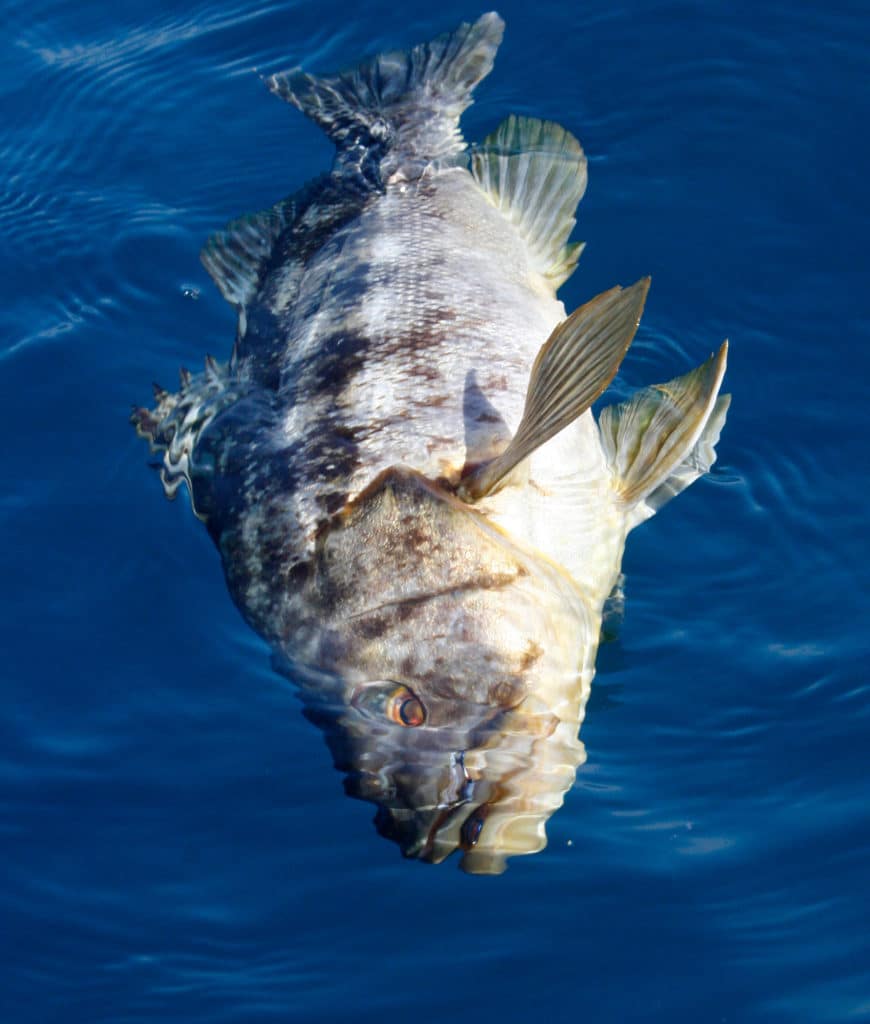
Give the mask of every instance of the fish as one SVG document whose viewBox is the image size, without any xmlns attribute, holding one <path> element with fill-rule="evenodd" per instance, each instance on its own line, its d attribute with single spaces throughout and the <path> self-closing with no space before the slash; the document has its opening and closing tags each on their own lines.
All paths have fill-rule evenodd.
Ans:
<svg viewBox="0 0 870 1024">
<path fill-rule="evenodd" d="M 375 56 L 340 74 L 319 76 L 298 68 L 266 78 L 267 88 L 317 123 L 337 147 L 332 169 L 266 210 L 239 218 L 206 241 L 201 261 L 237 315 L 235 342 L 225 364 L 209 356 L 201 373 L 182 370 L 178 391 L 155 387 L 153 407 L 135 407 L 131 421 L 157 457 L 164 492 L 172 499 L 182 485 L 219 551 L 230 595 L 246 620 L 273 648 L 276 666 L 299 686 L 306 716 L 322 729 L 349 795 L 376 804 L 375 826 L 409 858 L 438 864 L 458 850 L 469 873 L 499 874 L 511 856 L 543 850 L 548 818 L 562 803 L 586 755 L 580 736 L 604 620 L 619 585 L 626 535 L 710 469 L 731 398 L 721 394 L 728 342 L 694 370 L 594 411 L 632 343 L 647 297 L 650 278 L 604 291 L 568 314 L 556 293 L 576 268 L 583 244 L 570 240 L 587 183 L 587 159 L 575 135 L 552 121 L 511 114 L 479 143 L 467 145 L 458 125 L 477 85 L 491 71 L 505 25 L 494 11 L 426 43 Z"/>
</svg>

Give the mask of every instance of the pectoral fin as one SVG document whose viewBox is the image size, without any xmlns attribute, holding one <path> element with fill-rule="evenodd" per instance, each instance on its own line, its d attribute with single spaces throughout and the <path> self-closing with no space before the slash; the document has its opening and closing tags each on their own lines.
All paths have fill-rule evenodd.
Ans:
<svg viewBox="0 0 870 1024">
<path fill-rule="evenodd" d="M 619 498 L 628 505 L 646 501 L 650 504 L 649 515 L 669 498 L 682 490 L 709 468 L 716 457 L 713 449 L 728 408 L 727 396 L 717 399 L 726 366 L 728 345 L 726 341 L 705 363 L 682 377 L 640 391 L 627 402 L 602 409 L 599 426 L 603 447 L 613 474 Z"/>
<path fill-rule="evenodd" d="M 271 255 L 273 247 L 293 216 L 293 200 L 284 200 L 268 210 L 238 218 L 230 223 L 223 231 L 215 232 L 208 240 L 200 255 L 201 261 L 224 297 L 231 304 L 242 309 L 251 301 L 259 286 L 265 264 Z"/>
<path fill-rule="evenodd" d="M 649 277 L 626 289 L 616 287 L 591 300 L 558 325 L 540 351 L 532 368 L 523 416 L 516 433 L 501 456 L 473 469 L 460 483 L 457 494 L 466 501 L 475 501 L 493 492 L 504 479 L 520 462 L 586 411 L 606 388 L 615 375 L 636 331 L 649 286 Z"/>
</svg>

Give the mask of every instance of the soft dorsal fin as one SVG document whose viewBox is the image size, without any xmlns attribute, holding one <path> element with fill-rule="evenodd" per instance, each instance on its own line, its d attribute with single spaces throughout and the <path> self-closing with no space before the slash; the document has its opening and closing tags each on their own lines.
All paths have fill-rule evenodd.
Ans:
<svg viewBox="0 0 870 1024">
<path fill-rule="evenodd" d="M 270 90 L 292 104 L 320 125 L 342 153 L 360 148 L 377 162 L 387 151 L 397 151 L 400 155 L 423 163 L 457 154 L 465 147 L 457 126 L 461 113 L 470 105 L 472 88 L 490 72 L 503 32 L 505 23 L 492 11 L 471 24 L 464 23 L 454 31 L 408 50 L 381 54 L 353 69 L 331 77 L 317 77 L 297 69 L 270 76 L 266 81 Z"/>
<path fill-rule="evenodd" d="M 261 283 L 264 267 L 270 256 L 276 241 L 293 217 L 294 205 L 291 200 L 285 200 L 266 210 L 241 217 L 229 223 L 226 228 L 211 235 L 200 253 L 201 261 L 226 300 L 241 309 L 248 305 Z"/>
<path fill-rule="evenodd" d="M 614 376 L 634 336 L 642 311 L 649 285 L 649 278 L 645 278 L 626 289 L 617 287 L 599 295 L 581 307 L 556 327 L 541 349 L 532 368 L 523 415 L 515 436 L 501 455 L 473 470 L 459 483 L 458 494 L 465 500 L 473 501 L 492 493 L 506 476 L 524 459 L 587 410 L 606 388 Z"/>
<path fill-rule="evenodd" d="M 728 345 L 727 340 L 714 355 L 696 369 L 667 383 L 643 389 L 626 402 L 603 409 L 599 418 L 599 427 L 604 451 L 614 477 L 615 486 L 621 501 L 629 506 L 648 500 L 652 502 L 641 520 L 708 470 L 715 457 L 714 448 L 728 408 L 728 397 L 717 398 L 726 367 Z"/>
<path fill-rule="evenodd" d="M 511 115 L 472 152 L 472 174 L 493 203 L 513 222 L 527 243 L 535 269 L 557 289 L 574 271 L 583 243 L 566 243 L 576 222 L 574 214 L 587 185 L 587 160 L 577 139 L 562 127 L 552 122 Z"/>
</svg>

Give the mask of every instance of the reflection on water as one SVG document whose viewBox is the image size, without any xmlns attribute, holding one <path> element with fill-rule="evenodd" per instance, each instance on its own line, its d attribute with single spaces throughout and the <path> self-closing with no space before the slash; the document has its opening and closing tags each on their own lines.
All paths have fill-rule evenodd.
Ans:
<svg viewBox="0 0 870 1024">
<path fill-rule="evenodd" d="M 343 700 L 344 691 L 339 682 L 328 688 L 321 676 L 316 685 L 301 685 L 306 716 L 323 730 L 337 769 L 345 774 L 345 790 L 350 796 L 376 804 L 375 826 L 380 834 L 398 844 L 404 856 L 436 863 L 461 850 L 460 866 L 469 873 L 496 874 L 504 870 L 507 857 L 538 852 L 546 845 L 545 823 L 559 807 L 585 758 L 584 746 L 577 736 L 588 693 L 576 680 L 558 695 L 559 716 L 547 702 L 528 697 L 515 709 L 486 708 L 460 697 L 454 700 L 451 724 L 413 727 L 382 713 L 385 700 L 411 700 L 396 683 L 371 684 L 372 694 L 363 689 Z"/>
</svg>

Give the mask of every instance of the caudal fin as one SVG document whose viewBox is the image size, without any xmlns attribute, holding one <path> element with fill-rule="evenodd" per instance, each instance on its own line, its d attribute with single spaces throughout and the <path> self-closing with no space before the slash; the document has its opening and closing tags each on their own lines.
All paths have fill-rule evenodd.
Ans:
<svg viewBox="0 0 870 1024">
<path fill-rule="evenodd" d="M 505 26 L 498 14 L 490 11 L 472 24 L 463 23 L 454 31 L 406 51 L 386 52 L 363 63 L 357 68 L 329 77 L 317 77 L 299 69 L 270 76 L 266 81 L 270 90 L 292 104 L 320 125 L 338 147 L 340 156 L 380 160 L 389 151 L 404 161 L 425 163 L 451 157 L 465 148 L 458 126 L 460 115 L 470 105 L 472 89 L 491 69 Z"/>
</svg>

